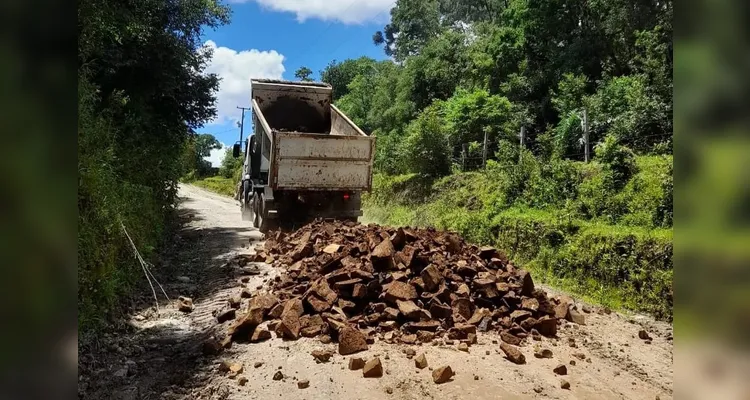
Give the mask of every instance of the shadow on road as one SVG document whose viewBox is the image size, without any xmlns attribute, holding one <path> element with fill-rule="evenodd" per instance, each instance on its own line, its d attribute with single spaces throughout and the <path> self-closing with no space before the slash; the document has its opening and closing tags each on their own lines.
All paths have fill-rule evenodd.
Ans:
<svg viewBox="0 0 750 400">
<path fill-rule="evenodd" d="M 183 199 L 174 234 L 153 268 L 153 273 L 173 302 L 165 301 L 158 287 L 154 288 L 160 296 L 159 311 L 155 310 L 152 292 L 144 277 L 141 287 L 131 297 L 131 308 L 119 321 L 113 321 L 111 327 L 79 347 L 79 398 L 92 399 L 170 399 L 221 396 L 222 386 L 211 386 L 209 373 L 218 356 L 203 356 L 202 344 L 223 327 L 217 326 L 212 312 L 225 304 L 227 295 L 238 286 L 232 267 L 226 263 L 238 251 L 250 252 L 254 244 L 248 240 L 248 228 L 202 227 L 195 223 L 204 220 L 191 206 L 192 199 Z M 179 295 L 191 297 L 196 307 L 189 315 L 177 310 L 175 301 Z"/>
</svg>

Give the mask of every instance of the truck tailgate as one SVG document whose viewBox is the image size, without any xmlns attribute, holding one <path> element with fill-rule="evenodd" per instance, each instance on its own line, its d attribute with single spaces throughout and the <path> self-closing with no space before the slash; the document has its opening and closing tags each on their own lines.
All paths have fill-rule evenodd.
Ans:
<svg viewBox="0 0 750 400">
<path fill-rule="evenodd" d="M 367 191 L 371 190 L 372 165 L 375 152 L 374 146 L 375 138 L 366 136 L 323 135 L 318 134 L 274 132 L 272 158 L 271 185 L 273 189 L 328 190 L 362 190 Z"/>
</svg>

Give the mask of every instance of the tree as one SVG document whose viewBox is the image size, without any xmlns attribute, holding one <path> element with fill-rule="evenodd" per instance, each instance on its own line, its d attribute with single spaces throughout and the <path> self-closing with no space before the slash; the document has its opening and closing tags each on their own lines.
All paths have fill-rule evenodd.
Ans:
<svg viewBox="0 0 750 400">
<path fill-rule="evenodd" d="M 78 304 L 79 326 L 83 332 L 97 324 L 106 323 L 108 314 L 138 277 L 139 266 L 133 265 L 132 250 L 121 232 L 124 225 L 145 259 L 149 259 L 161 239 L 166 223 L 174 214 L 178 182 L 184 171 L 186 155 L 195 161 L 197 151 L 194 131 L 216 116 L 215 97 L 219 81 L 217 75 L 205 72 L 214 48 L 202 46 L 202 32 L 228 22 L 230 9 L 216 1 L 189 0 L 179 1 L 144 0 L 136 2 L 78 0 L 78 94 Z"/>
<path fill-rule="evenodd" d="M 310 75 L 312 75 L 312 70 L 305 66 L 302 66 L 295 71 L 295 77 L 301 80 L 302 81 L 311 81 L 314 80 L 310 78 Z"/>
<path fill-rule="evenodd" d="M 445 122 L 441 117 L 439 111 L 439 103 L 426 109 L 409 125 L 407 137 L 405 143 L 405 152 L 406 162 L 411 172 L 420 173 L 429 176 L 437 177 L 447 175 L 450 171 L 451 160 L 449 147 L 446 139 Z"/>
<path fill-rule="evenodd" d="M 328 83 L 332 86 L 334 102 L 349 93 L 349 84 L 353 81 L 356 76 L 371 73 L 377 62 L 373 59 L 365 56 L 355 59 L 348 59 L 341 62 L 332 61 L 326 66 L 324 70 L 320 72 L 321 81 Z"/>
<path fill-rule="evenodd" d="M 441 29 L 440 24 L 439 0 L 399 0 L 391 10 L 391 22 L 384 27 L 383 31 L 376 32 L 373 36 L 373 40 L 376 45 L 384 44 L 384 50 L 387 55 L 392 56 L 398 61 L 403 61 L 408 57 L 419 53 L 421 49 L 428 41 L 439 33 Z"/>
</svg>

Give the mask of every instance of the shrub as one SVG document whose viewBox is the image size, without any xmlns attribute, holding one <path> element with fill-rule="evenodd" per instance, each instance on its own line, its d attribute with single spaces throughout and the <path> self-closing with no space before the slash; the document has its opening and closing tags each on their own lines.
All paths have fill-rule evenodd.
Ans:
<svg viewBox="0 0 750 400">
<path fill-rule="evenodd" d="M 598 144 L 595 149 L 596 158 L 605 165 L 607 169 L 606 180 L 607 185 L 614 189 L 621 189 L 637 171 L 637 166 L 635 160 L 635 154 L 628 148 L 620 145 L 614 136 L 608 135 L 602 143 Z"/>
<path fill-rule="evenodd" d="M 437 177 L 446 175 L 450 172 L 451 158 L 446 136 L 444 120 L 440 116 L 438 107 L 434 105 L 425 109 L 408 127 L 408 135 L 405 141 L 406 145 L 406 162 L 411 172 Z"/>
</svg>

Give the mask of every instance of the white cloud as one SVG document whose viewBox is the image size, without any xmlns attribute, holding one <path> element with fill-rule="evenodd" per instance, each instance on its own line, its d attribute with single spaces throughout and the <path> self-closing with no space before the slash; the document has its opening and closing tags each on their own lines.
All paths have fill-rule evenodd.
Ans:
<svg viewBox="0 0 750 400">
<path fill-rule="evenodd" d="M 215 42 L 208 40 L 203 45 L 213 50 L 213 57 L 206 69 L 206 73 L 215 73 L 221 78 L 220 85 L 217 95 L 217 118 L 211 123 L 222 123 L 240 120 L 240 110 L 236 109 L 237 106 L 250 106 L 251 78 L 260 78 L 280 79 L 285 69 L 283 65 L 284 57 L 275 50 L 261 51 L 255 49 L 239 51 L 230 48 L 217 46 Z"/>
<path fill-rule="evenodd" d="M 387 21 L 390 9 L 394 6 L 396 0 L 228 0 L 233 3 L 242 3 L 250 1 L 254 1 L 262 6 L 275 11 L 290 12 L 295 13 L 298 21 L 302 22 L 309 18 L 337 21 L 347 24 L 358 24 L 370 21 L 380 22 Z"/>
<path fill-rule="evenodd" d="M 212 149 L 209 156 L 204 158 L 206 160 L 210 162 L 212 166 L 217 168 L 221 166 L 221 163 L 226 155 L 226 151 L 227 147 L 224 143 L 220 143 L 222 148 L 218 149 Z"/>
</svg>

